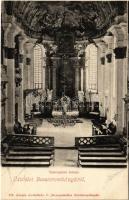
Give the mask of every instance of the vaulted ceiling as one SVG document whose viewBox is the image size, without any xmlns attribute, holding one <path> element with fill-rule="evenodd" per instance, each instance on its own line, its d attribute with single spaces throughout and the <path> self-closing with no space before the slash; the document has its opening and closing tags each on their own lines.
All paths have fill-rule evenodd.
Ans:
<svg viewBox="0 0 129 200">
<path fill-rule="evenodd" d="M 118 15 L 123 15 L 126 11 L 126 2 L 118 2 L 120 1 L 114 2 L 107 2 L 99 1 L 101 2 L 93 1 L 94 2 L 86 1 L 80 1 L 82 2 L 76 1 L 64 1 L 66 2 L 60 1 L 6 1 L 5 4 L 7 14 L 15 16 L 18 23 L 24 30 L 27 35 L 33 38 L 42 38 L 40 37 L 55 39 L 57 33 L 60 32 L 72 33 L 77 40 L 81 40 L 91 38 L 97 38 L 105 34 L 107 30 L 114 22 L 114 18 Z"/>
</svg>

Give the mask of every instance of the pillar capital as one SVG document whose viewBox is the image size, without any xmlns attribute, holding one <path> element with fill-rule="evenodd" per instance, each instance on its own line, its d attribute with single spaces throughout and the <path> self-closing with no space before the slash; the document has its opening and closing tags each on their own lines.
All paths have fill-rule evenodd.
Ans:
<svg viewBox="0 0 129 200">
<path fill-rule="evenodd" d="M 28 60 L 30 60 L 32 55 L 32 51 L 34 47 L 34 44 L 28 40 L 26 42 L 26 39 L 24 43 L 23 41 L 24 45 L 24 51 L 26 52 L 26 56 Z"/>
<path fill-rule="evenodd" d="M 15 48 L 15 41 L 14 40 L 15 36 L 21 32 L 21 29 L 14 23 L 9 23 L 7 28 L 6 28 L 4 40 L 4 46 L 11 48 Z"/>
<path fill-rule="evenodd" d="M 81 67 L 79 65 L 75 65 L 77 66 L 74 66 L 75 70 L 79 70 Z"/>
<path fill-rule="evenodd" d="M 84 44 L 76 43 L 74 46 L 75 51 L 76 49 L 76 53 L 77 57 L 81 57 L 85 55 L 85 50 L 87 45 L 88 44 L 84 42 Z"/>
<path fill-rule="evenodd" d="M 23 36 L 22 34 L 21 37 L 20 35 L 18 39 L 19 41 L 19 52 L 20 54 L 24 54 L 24 44 L 29 40 L 24 36 L 26 35 Z"/>
<path fill-rule="evenodd" d="M 25 45 L 26 53 L 29 54 L 31 50 L 34 46 L 35 45 L 27 40 L 25 43 Z"/>
<path fill-rule="evenodd" d="M 58 59 L 55 57 L 51 57 L 51 62 L 52 68 L 57 68 L 58 64 L 56 63 L 58 63 Z"/>
<path fill-rule="evenodd" d="M 56 54 L 57 49 L 57 45 L 53 44 L 55 43 L 51 41 L 45 41 L 44 40 L 43 45 L 45 49 L 45 52 L 46 56 L 50 57 Z"/>
<path fill-rule="evenodd" d="M 127 28 L 128 30 L 127 23 L 121 23 L 119 24 L 123 32 L 124 36 L 123 46 L 127 46 L 128 40 L 128 33 L 127 35 L 128 31 Z"/>
<path fill-rule="evenodd" d="M 127 23 L 127 20 L 128 16 L 126 12 L 124 15 L 122 15 L 116 16 L 114 20 L 115 20 L 116 24 L 120 24 L 122 22 Z"/>
<path fill-rule="evenodd" d="M 106 35 L 103 37 L 103 41 L 107 44 L 107 50 L 111 52 L 112 52 L 112 50 L 114 47 L 114 36 L 110 36 Z"/>
</svg>

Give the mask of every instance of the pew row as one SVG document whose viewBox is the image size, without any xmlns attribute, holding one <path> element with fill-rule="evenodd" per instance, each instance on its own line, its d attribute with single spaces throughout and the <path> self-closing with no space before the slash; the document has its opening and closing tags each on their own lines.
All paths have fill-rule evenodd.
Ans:
<svg viewBox="0 0 129 200">
<path fill-rule="evenodd" d="M 18 135 L 12 134 L 14 135 L 7 135 L 2 142 L 2 151 L 1 162 L 2 166 L 35 166 L 48 167 L 52 165 L 54 165 L 55 156 L 54 149 L 54 137 L 46 137 L 27 135 Z"/>
<path fill-rule="evenodd" d="M 127 143 L 125 139 L 120 136 L 93 136 L 91 137 L 76 137 L 75 140 L 75 146 L 78 150 L 78 158 L 77 165 L 80 167 L 126 167 L 127 165 Z"/>
</svg>

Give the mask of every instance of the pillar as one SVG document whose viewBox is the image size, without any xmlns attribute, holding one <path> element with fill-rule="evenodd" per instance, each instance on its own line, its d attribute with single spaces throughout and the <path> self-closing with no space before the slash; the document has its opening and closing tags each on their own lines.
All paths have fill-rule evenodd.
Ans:
<svg viewBox="0 0 129 200">
<path fill-rule="evenodd" d="M 123 117 L 124 113 L 123 106 L 124 102 L 123 101 L 124 95 L 123 97 L 123 92 L 124 80 L 125 82 L 123 74 L 124 70 L 124 59 L 126 56 L 126 47 L 118 47 L 114 49 L 115 56 L 116 60 L 117 72 L 117 132 L 120 134 L 122 134 L 123 130 Z"/>
<path fill-rule="evenodd" d="M 51 88 L 50 84 L 51 86 L 50 81 L 51 83 L 50 74 L 50 61 L 48 57 L 46 57 L 46 63 L 45 76 L 45 87 L 46 89 L 50 89 Z"/>
<path fill-rule="evenodd" d="M 47 65 L 46 64 L 45 77 L 45 89 L 49 89 L 49 70 Z"/>
<path fill-rule="evenodd" d="M 113 81 L 114 75 L 113 77 L 114 70 L 113 72 L 114 68 L 113 70 L 114 65 L 113 60 L 113 48 L 114 42 L 114 38 L 111 34 L 111 36 L 104 36 L 103 40 L 104 40 L 107 45 L 106 56 L 106 75 L 107 91 L 107 95 L 106 93 L 108 100 L 107 98 L 108 102 L 107 118 L 110 122 L 111 121 L 114 119 L 114 110 L 115 112 L 114 106 L 113 91 L 113 87 L 114 79 Z"/>
<path fill-rule="evenodd" d="M 7 105 L 7 85 L 8 81 L 7 72 L 7 66 L 3 65 L 1 65 L 1 138 L 5 136 L 7 133 L 7 111 L 6 113 Z"/>
<path fill-rule="evenodd" d="M 84 77 L 83 76 L 84 72 L 83 71 L 83 67 L 81 67 L 81 90 L 82 92 L 84 88 L 83 87 L 84 82 L 83 84 L 84 81 Z"/>
<path fill-rule="evenodd" d="M 42 69 L 43 74 L 42 79 L 43 77 L 42 82 L 42 90 L 44 91 L 46 87 L 46 80 L 45 82 L 46 78 L 46 67 L 44 65 Z"/>
<path fill-rule="evenodd" d="M 112 53 L 107 53 L 106 56 L 107 62 L 107 66 L 106 64 L 107 69 L 106 72 L 107 70 L 106 76 L 107 74 L 107 92 L 108 102 L 108 106 L 107 119 L 110 121 L 112 121 L 111 114 L 112 106 L 111 105 L 112 101 L 111 103 L 112 95 L 112 86 L 111 88 L 112 84 Z"/>
<path fill-rule="evenodd" d="M 42 88 L 43 94 L 45 91 L 45 89 L 48 89 L 48 84 L 46 85 L 47 78 L 46 75 L 47 71 L 46 73 L 47 69 L 46 64 L 47 63 L 46 54 L 46 50 L 43 46 L 42 50 L 43 52 L 43 62 L 42 75 L 42 84 L 43 82 Z"/>
<path fill-rule="evenodd" d="M 56 67 L 54 65 L 52 68 L 52 84 L 53 92 L 53 96 L 56 97 Z"/>
<path fill-rule="evenodd" d="M 33 89 L 34 87 L 34 72 L 33 68 L 34 68 L 32 64 L 33 48 L 33 43 L 29 42 L 26 42 L 25 44 L 26 54 L 26 58 L 24 70 L 25 79 L 24 80 L 26 85 L 26 89 Z"/>
<path fill-rule="evenodd" d="M 77 65 L 75 68 L 75 90 L 76 96 L 79 89 L 79 67 Z"/>
<path fill-rule="evenodd" d="M 19 39 L 19 67 L 21 71 L 21 78 L 22 80 L 19 86 L 18 85 L 19 89 L 18 104 L 18 119 L 23 126 L 24 123 L 24 95 L 23 97 L 24 91 L 24 81 L 23 77 L 24 65 L 24 43 L 25 43 L 27 39 L 24 38 L 26 37 L 20 36 Z"/>
<path fill-rule="evenodd" d="M 31 63 L 34 63 L 32 59 L 34 57 L 33 54 L 33 48 L 34 44 L 30 41 L 32 40 L 28 40 L 24 45 L 25 54 L 24 65 L 24 72 L 23 77 L 24 75 L 23 84 L 24 91 L 28 89 L 33 89 L 35 88 L 34 83 L 34 65 Z M 24 106 L 25 114 L 30 114 L 31 112 L 33 101 L 33 95 L 30 93 L 25 97 L 24 102 Z"/>
<path fill-rule="evenodd" d="M 123 97 L 127 98 L 126 97 L 128 92 L 128 86 L 127 88 L 128 82 L 128 74 L 129 70 L 128 61 L 128 49 L 126 51 L 126 55 L 124 59 L 124 63 L 123 74 L 123 81 L 124 79 L 123 88 Z M 128 36 L 127 31 L 128 33 L 128 27 L 126 22 L 128 21 L 126 21 L 127 17 L 125 13 L 124 18 L 125 16 L 125 20 L 118 25 L 121 27 L 121 28 L 123 32 L 124 36 L 123 46 L 127 47 L 128 48 L 127 43 L 128 45 Z M 123 105 L 123 111 L 124 109 L 122 124 L 123 122 L 123 127 L 125 127 L 126 118 L 125 114 L 126 116 L 126 110 L 127 110 L 124 104 Z"/>
<path fill-rule="evenodd" d="M 48 66 L 48 86 L 49 90 L 52 89 L 51 84 L 52 86 L 51 81 L 51 68 L 52 67 Z"/>
<path fill-rule="evenodd" d="M 83 71 L 83 89 L 85 93 L 86 91 L 86 66 L 84 66 Z"/>
<path fill-rule="evenodd" d="M 114 44 L 115 64 L 116 66 L 116 94 L 117 102 L 116 100 L 117 110 L 117 119 L 116 117 L 117 123 L 117 133 L 119 134 L 123 134 L 124 122 L 124 112 L 125 114 L 124 99 L 125 95 L 123 91 L 125 91 L 125 85 L 127 82 L 127 77 L 125 81 L 125 77 L 124 74 L 126 67 L 125 62 L 127 54 L 126 55 L 127 37 L 127 28 L 126 26 L 126 30 L 120 24 L 118 25 L 113 25 L 110 29 L 110 31 L 114 36 L 115 37 Z"/>
<path fill-rule="evenodd" d="M 9 25 L 5 31 L 4 45 L 5 47 L 5 60 L 7 67 L 7 72 L 8 82 L 7 95 L 8 99 L 7 100 L 7 130 L 9 134 L 12 133 L 13 133 L 13 129 L 15 121 L 15 61 L 14 57 L 15 53 L 15 44 L 14 39 L 16 34 L 18 34 L 17 26 L 14 24 L 9 24 Z"/>
<path fill-rule="evenodd" d="M 105 69 L 106 67 L 106 61 L 105 54 L 107 47 L 106 43 L 103 41 L 102 41 L 97 44 L 99 48 L 99 56 L 101 68 L 100 67 L 101 77 L 102 78 L 98 79 L 99 84 L 98 82 L 99 87 L 100 85 L 99 92 L 99 108 L 101 116 L 104 116 L 105 118 L 106 113 L 106 109 L 105 94 L 106 86 L 107 86 L 105 81 L 106 75 Z"/>
</svg>

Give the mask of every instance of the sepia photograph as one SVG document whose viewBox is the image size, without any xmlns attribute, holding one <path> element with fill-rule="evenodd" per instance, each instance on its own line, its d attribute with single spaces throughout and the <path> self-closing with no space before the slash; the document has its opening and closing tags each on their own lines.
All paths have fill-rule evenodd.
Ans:
<svg viewBox="0 0 129 200">
<path fill-rule="evenodd" d="M 40 1 L 1 1 L 1 175 L 2 185 L 1 200 L 93 200 L 97 199 L 110 200 L 128 200 L 128 146 L 129 114 L 129 77 L 128 54 L 128 1 Z"/>
</svg>

